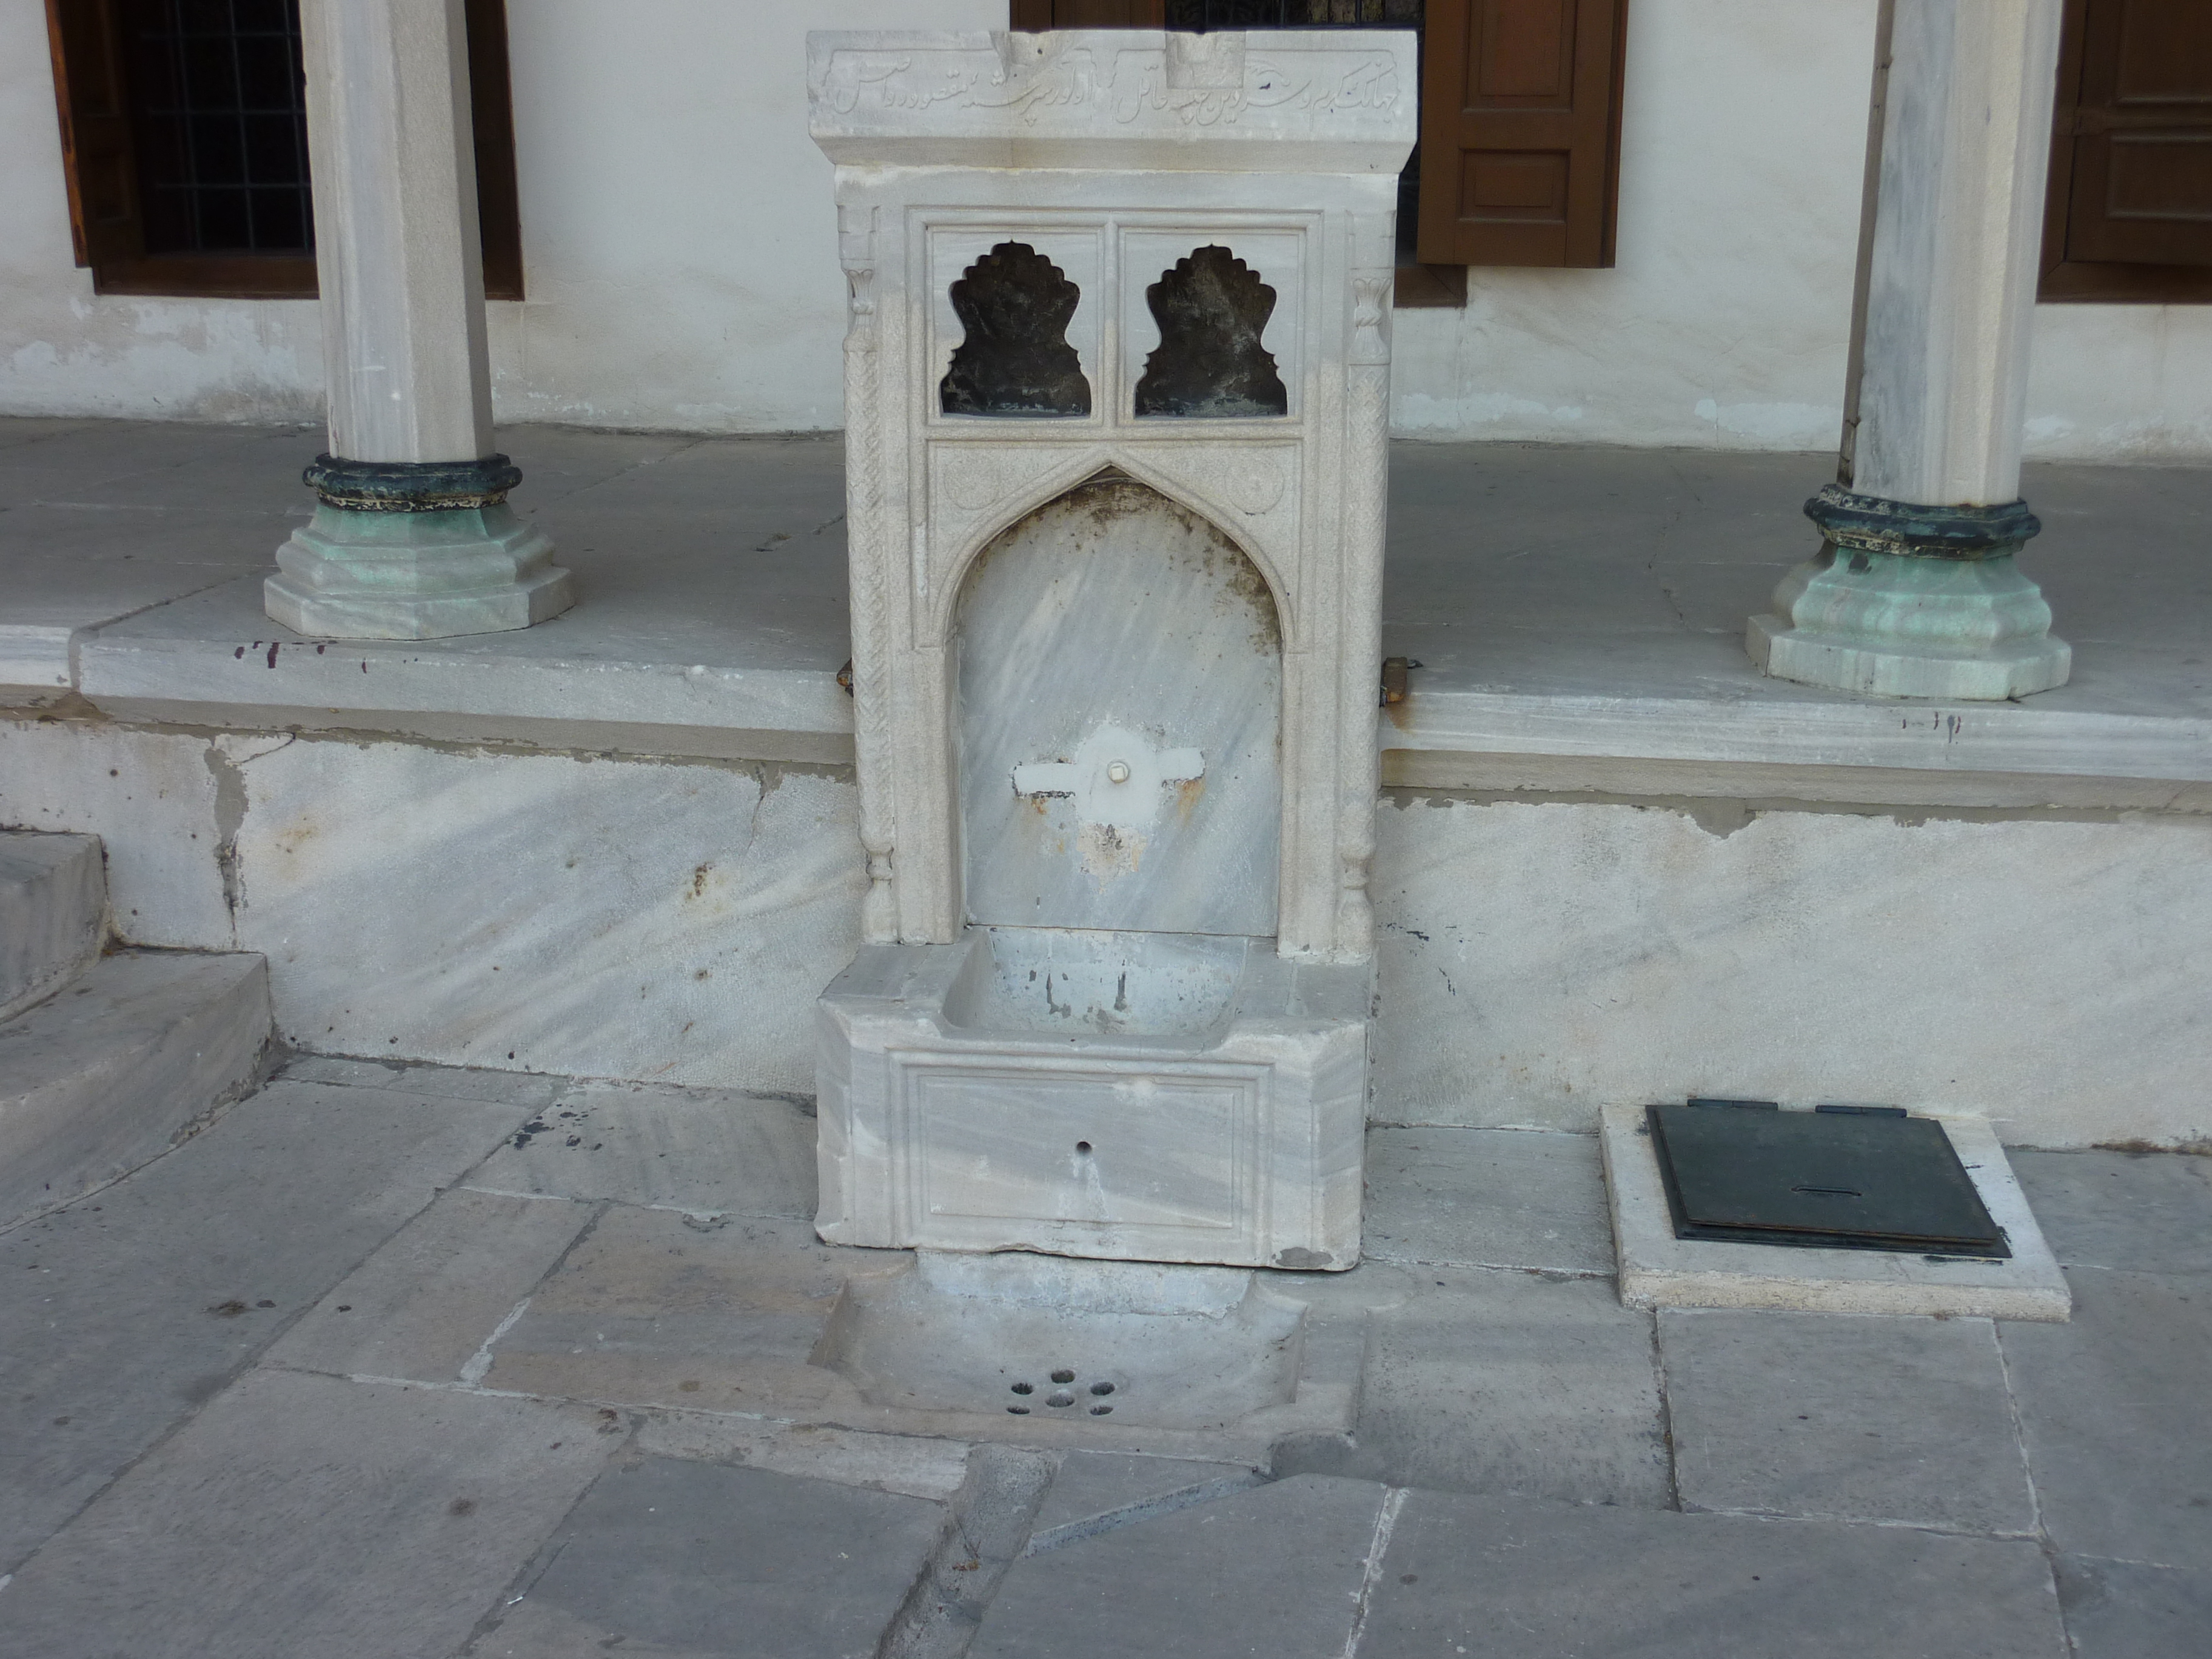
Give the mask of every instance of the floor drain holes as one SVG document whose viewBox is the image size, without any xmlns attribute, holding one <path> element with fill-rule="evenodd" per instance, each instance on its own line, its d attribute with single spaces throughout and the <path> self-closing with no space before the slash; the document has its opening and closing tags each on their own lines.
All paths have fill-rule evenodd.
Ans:
<svg viewBox="0 0 2212 1659">
<path fill-rule="evenodd" d="M 1077 1142 L 1075 1149 L 1079 1155 L 1089 1155 L 1092 1151 L 1091 1144 L 1085 1140 Z"/>
<path fill-rule="evenodd" d="M 1007 1412 L 1012 1414 L 1024 1415 L 1030 1414 L 1030 1407 L 1020 1405 L 1009 1405 L 1006 1408 Z"/>
<path fill-rule="evenodd" d="M 1064 1393 L 1056 1393 L 1048 1397 L 1047 1404 L 1057 1407 L 1064 1407 L 1072 1406 L 1076 1402 L 1073 1395 Z"/>
<path fill-rule="evenodd" d="M 1100 1382 L 1091 1384 L 1089 1391 L 1091 1395 L 1100 1396 L 1109 1395 L 1115 1391 L 1115 1385 L 1109 1382 Z"/>
<path fill-rule="evenodd" d="M 1112 1406 L 1101 1404 L 1093 1406 L 1090 1409 L 1090 1414 L 1096 1416 L 1101 1416 L 1110 1414 L 1113 1410 Z"/>
<path fill-rule="evenodd" d="M 1075 1381 L 1076 1374 L 1072 1369 L 1054 1370 L 1051 1374 L 1051 1379 L 1054 1383 L 1064 1384 L 1071 1383 Z"/>
<path fill-rule="evenodd" d="M 1017 1382 L 1012 1385 L 1012 1393 L 1021 1395 L 1028 1395 L 1034 1392 L 1033 1385 L 1026 1382 Z"/>
</svg>

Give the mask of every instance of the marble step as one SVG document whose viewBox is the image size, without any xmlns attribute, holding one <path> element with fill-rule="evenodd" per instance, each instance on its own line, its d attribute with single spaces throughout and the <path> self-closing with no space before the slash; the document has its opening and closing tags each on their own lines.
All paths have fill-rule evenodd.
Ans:
<svg viewBox="0 0 2212 1659">
<path fill-rule="evenodd" d="M 258 954 L 125 951 L 106 957 L 59 992 L 0 1025 L 0 1228 L 68 1201 L 153 1159 L 193 1130 L 210 1112 L 250 1091 L 271 1030 L 265 959 Z"/>
<path fill-rule="evenodd" d="M 0 1020 L 6 1020 L 62 987 L 96 960 L 104 940 L 106 898 L 102 846 L 97 836 L 27 831 L 0 831 Z"/>
</svg>

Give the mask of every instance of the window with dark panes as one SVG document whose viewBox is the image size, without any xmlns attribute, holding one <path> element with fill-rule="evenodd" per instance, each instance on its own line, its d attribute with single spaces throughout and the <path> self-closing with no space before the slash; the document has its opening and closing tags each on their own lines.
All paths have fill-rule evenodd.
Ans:
<svg viewBox="0 0 2212 1659">
<path fill-rule="evenodd" d="M 298 0 L 46 0 L 77 264 L 92 268 L 97 292 L 251 297 L 306 297 L 316 293 L 313 217 L 309 177 Z M 467 26 L 486 294 L 494 298 L 521 298 L 521 269 L 503 0 L 467 0 Z"/>
<path fill-rule="evenodd" d="M 297 0 L 121 0 L 125 73 L 135 93 L 134 140 L 146 252 L 311 252 L 313 245 Z"/>
<path fill-rule="evenodd" d="M 2044 300 L 2212 304 L 2212 0 L 2067 0 L 2057 92 L 2039 298 Z"/>
<path fill-rule="evenodd" d="M 1463 304 L 1468 265 L 1610 266 L 1613 263 L 1626 0 L 1011 0 L 1013 28 L 1139 27 L 1200 31 L 1222 28 L 1400 27 L 1421 34 L 1421 137 L 1401 179 L 1397 305 Z"/>
</svg>

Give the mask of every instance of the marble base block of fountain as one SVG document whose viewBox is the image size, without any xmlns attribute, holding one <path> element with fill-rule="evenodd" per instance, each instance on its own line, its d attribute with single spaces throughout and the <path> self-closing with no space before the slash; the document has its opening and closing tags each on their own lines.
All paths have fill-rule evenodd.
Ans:
<svg viewBox="0 0 2212 1659">
<path fill-rule="evenodd" d="M 1320 1270 L 1350 1268 L 1358 1259 L 1369 970 L 1363 965 L 1304 964 L 1276 955 L 1272 939 L 979 927 L 949 945 L 869 945 L 823 997 L 818 1103 L 823 1239 L 840 1244 L 978 1251 L 1018 1249 L 1100 1258 Z"/>
</svg>

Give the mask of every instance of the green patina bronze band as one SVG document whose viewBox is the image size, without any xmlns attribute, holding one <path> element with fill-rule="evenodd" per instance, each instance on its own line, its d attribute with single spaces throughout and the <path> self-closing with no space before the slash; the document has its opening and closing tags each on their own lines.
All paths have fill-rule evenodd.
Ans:
<svg viewBox="0 0 2212 1659">
<path fill-rule="evenodd" d="M 355 511 L 415 513 L 482 508 L 501 503 L 523 475 L 503 453 L 457 462 L 379 463 L 349 460 L 324 453 L 305 470 L 302 478 L 327 506 Z"/>
<path fill-rule="evenodd" d="M 1981 559 L 2014 552 L 2040 531 L 2041 525 L 2023 500 L 1995 507 L 1919 505 L 1856 494 L 1831 483 L 1806 502 L 1803 510 L 1834 546 L 1873 553 L 1966 560 Z"/>
</svg>

